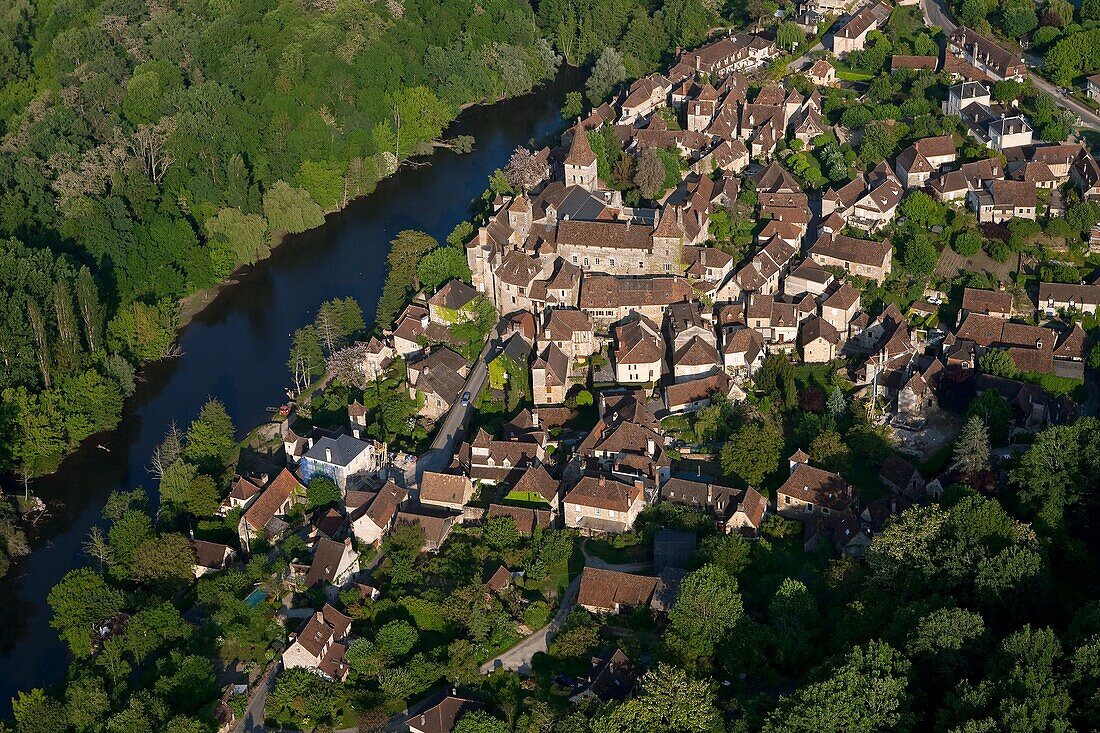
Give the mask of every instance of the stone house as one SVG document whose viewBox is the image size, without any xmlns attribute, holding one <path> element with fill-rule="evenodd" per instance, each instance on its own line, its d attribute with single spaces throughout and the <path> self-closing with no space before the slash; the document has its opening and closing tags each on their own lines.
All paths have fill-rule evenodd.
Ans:
<svg viewBox="0 0 1100 733">
<path fill-rule="evenodd" d="M 359 555 L 353 546 L 351 538 L 347 538 L 341 543 L 325 537 L 319 537 L 314 546 L 312 561 L 304 580 L 305 588 L 319 587 L 334 598 L 337 591 L 349 583 L 354 575 L 360 571 Z"/>
<path fill-rule="evenodd" d="M 476 290 L 460 280 L 455 279 L 448 282 L 428 300 L 429 318 L 433 322 L 445 325 L 449 325 L 473 319 L 475 315 L 473 305 L 478 294 Z"/>
<path fill-rule="evenodd" d="M 299 466 L 301 481 L 308 484 L 316 476 L 327 476 L 343 491 L 347 490 L 350 481 L 363 480 L 370 476 L 378 473 L 384 466 L 387 459 L 387 449 L 384 444 L 373 441 L 365 441 L 343 434 L 334 438 L 323 437 L 316 441 L 302 457 Z"/>
<path fill-rule="evenodd" d="M 659 578 L 643 576 L 592 567 L 585 567 L 582 572 L 581 580 L 577 601 L 578 605 L 592 613 L 618 614 L 623 611 L 635 608 L 648 608 L 656 590 Z"/>
<path fill-rule="evenodd" d="M 342 682 L 347 678 L 349 671 L 347 664 L 343 661 L 348 645 L 347 640 L 352 620 L 326 603 L 321 611 L 317 611 L 301 626 L 282 656 L 284 669 L 305 668 L 329 679 Z"/>
<path fill-rule="evenodd" d="M 838 267 L 852 274 L 873 280 L 881 284 L 891 271 L 891 260 L 892 248 L 889 240 L 879 241 L 857 239 L 841 234 L 820 236 L 809 250 L 810 257 L 822 267 Z"/>
<path fill-rule="evenodd" d="M 377 492 L 350 491 L 345 498 L 345 504 L 349 517 L 353 534 L 357 541 L 365 545 L 377 545 L 392 527 L 399 509 L 408 501 L 408 492 L 389 481 Z"/>
<path fill-rule="evenodd" d="M 915 500 L 923 498 L 926 482 L 916 467 L 895 453 L 891 453 L 885 461 L 880 471 L 880 480 L 892 492 L 908 499 Z"/>
<path fill-rule="evenodd" d="M 626 321 L 615 328 L 615 347 L 613 353 L 616 381 L 626 384 L 653 384 L 661 379 L 665 348 L 664 340 L 657 326 L 652 320 L 636 313 Z"/>
<path fill-rule="evenodd" d="M 568 357 L 570 362 L 586 359 L 597 350 L 594 327 L 591 318 L 583 311 L 576 309 L 554 308 L 547 311 L 545 324 L 540 340 L 554 345 Z"/>
<path fill-rule="evenodd" d="M 465 505 L 472 499 L 475 489 L 469 476 L 425 471 L 420 481 L 419 500 L 420 504 L 435 508 L 452 510 L 461 513 Z"/>
<path fill-rule="evenodd" d="M 805 519 L 816 514 L 841 514 L 847 511 L 856 497 L 854 490 L 840 475 L 808 465 L 809 457 L 803 451 L 799 451 L 790 458 L 790 476 L 777 491 L 777 512 L 783 516 L 796 519 Z"/>
<path fill-rule="evenodd" d="M 645 504 L 644 491 L 640 481 L 625 483 L 601 474 L 597 476 L 584 476 L 566 495 L 563 502 L 565 525 L 587 534 L 622 533 L 630 530 Z"/>
<path fill-rule="evenodd" d="M 286 518 L 295 504 L 303 503 L 305 499 L 305 487 L 292 472 L 284 468 L 263 490 L 244 513 L 238 523 L 238 533 L 243 547 L 248 550 L 251 542 L 255 537 L 277 538 L 283 535 L 289 528 Z"/>
<path fill-rule="evenodd" d="M 552 341 L 538 352 L 531 366 L 531 380 L 533 400 L 536 405 L 564 404 L 570 385 L 570 358 Z"/>
<path fill-rule="evenodd" d="M 838 330 L 826 320 L 815 316 L 803 322 L 799 335 L 799 340 L 803 361 L 807 363 L 824 363 L 834 360 L 839 354 L 844 340 Z"/>
<path fill-rule="evenodd" d="M 1071 312 L 1095 314 L 1100 306 L 1100 284 L 1085 285 L 1081 284 L 1047 283 L 1042 281 L 1039 285 L 1039 310 L 1048 317 L 1054 316 L 1060 312 Z"/>
</svg>

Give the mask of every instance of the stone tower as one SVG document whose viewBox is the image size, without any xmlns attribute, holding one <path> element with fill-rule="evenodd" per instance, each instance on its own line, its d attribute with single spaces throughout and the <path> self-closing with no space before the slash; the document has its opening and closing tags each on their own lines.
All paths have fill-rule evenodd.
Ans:
<svg viewBox="0 0 1100 733">
<path fill-rule="evenodd" d="M 576 185 L 584 188 L 589 191 L 594 191 L 597 186 L 597 168 L 596 155 L 592 150 L 585 131 L 579 122 L 574 128 L 569 151 L 564 163 L 564 177 L 566 186 Z"/>
</svg>

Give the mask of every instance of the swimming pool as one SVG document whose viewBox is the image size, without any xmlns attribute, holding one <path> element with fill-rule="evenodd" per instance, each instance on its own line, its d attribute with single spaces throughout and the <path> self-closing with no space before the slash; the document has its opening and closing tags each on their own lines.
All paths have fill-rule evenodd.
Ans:
<svg viewBox="0 0 1100 733">
<path fill-rule="evenodd" d="M 245 598 L 245 602 L 253 609 L 266 599 L 267 593 L 261 588 L 257 587 Z"/>
</svg>

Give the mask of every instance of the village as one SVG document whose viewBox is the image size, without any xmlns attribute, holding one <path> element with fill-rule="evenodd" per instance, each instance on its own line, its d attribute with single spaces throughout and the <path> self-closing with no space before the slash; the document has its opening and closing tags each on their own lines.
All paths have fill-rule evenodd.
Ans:
<svg viewBox="0 0 1100 733">
<path fill-rule="evenodd" d="M 392 570 L 375 575 L 415 543 L 401 561 L 447 577 L 457 562 L 484 592 L 473 605 L 507 609 L 506 628 L 482 636 L 476 675 L 547 673 L 570 704 L 628 699 L 648 666 L 644 638 L 668 620 L 705 540 L 790 543 L 808 558 L 859 560 L 894 515 L 936 502 L 960 482 L 993 496 L 1006 481 L 996 464 L 1027 448 L 1038 432 L 1096 411 L 1087 371 L 1100 297 L 1094 253 L 1100 252 L 1100 215 L 1038 261 L 1018 251 L 998 260 L 995 241 L 1066 230 L 1076 208 L 1100 202 L 1100 168 L 1084 137 L 1049 139 L 1003 86 L 1027 75 L 1023 60 L 967 27 L 950 32 L 943 55 L 892 55 L 888 79 L 944 88 L 925 135 L 902 133 L 889 157 L 869 166 L 868 137 L 892 126 L 865 122 L 858 131 L 834 121 L 881 92 L 878 81 L 850 81 L 852 55 L 867 52 L 892 15 L 914 7 L 817 0 L 794 19 L 811 35 L 826 21 L 825 50 L 793 61 L 764 36 L 732 32 L 678 56 L 667 72 L 643 77 L 571 124 L 558 146 L 516 151 L 504 172 L 508 191 L 497 191 L 463 247 L 470 275 L 415 294 L 393 324 L 351 347 L 362 384 L 338 425 L 320 425 L 295 405 L 276 418 L 267 460 L 239 466 L 218 513 L 236 523 L 236 542 L 192 538 L 196 577 L 210 577 L 250 558 L 291 553 L 277 589 L 253 592 L 249 604 L 274 603 L 287 636 L 271 665 L 254 667 L 226 696 L 226 730 L 262 730 L 265 700 L 288 670 L 302 669 L 335 683 L 383 674 L 355 642 L 384 603 L 413 605 Z M 443 687 L 428 679 L 379 729 L 450 733 L 463 715 L 486 708 L 485 696 L 464 691 L 456 674 Z M 377 403 L 364 405 L 375 388 L 407 392 L 427 439 L 402 451 L 371 432 Z M 621 639 L 569 672 L 544 665 L 558 635 L 576 631 L 575 608 L 588 612 Z M 529 544 L 534 558 L 547 537 L 566 537 L 554 572 L 514 557 Z M 488 301 L 499 320 L 480 344 L 462 340 L 460 326 L 476 321 Z M 975 414 L 985 441 L 984 457 L 960 453 Z M 491 532 L 510 535 L 497 554 L 468 548 Z M 311 499 L 318 487 L 330 487 L 329 501 Z M 929 235 L 940 244 L 920 263 Z M 799 67 L 776 75 L 775 62 Z"/>
</svg>

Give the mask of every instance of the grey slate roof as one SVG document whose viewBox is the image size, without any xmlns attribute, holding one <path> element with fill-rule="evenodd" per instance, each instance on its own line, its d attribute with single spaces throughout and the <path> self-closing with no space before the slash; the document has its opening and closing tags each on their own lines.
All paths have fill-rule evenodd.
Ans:
<svg viewBox="0 0 1100 733">
<path fill-rule="evenodd" d="M 330 437 L 323 437 L 316 441 L 312 447 L 305 453 L 304 457 L 318 461 L 340 466 L 346 466 L 367 448 L 367 443 L 347 435 L 341 435 L 334 439 Z M 327 456 L 326 449 L 331 449 L 331 460 Z"/>
</svg>

